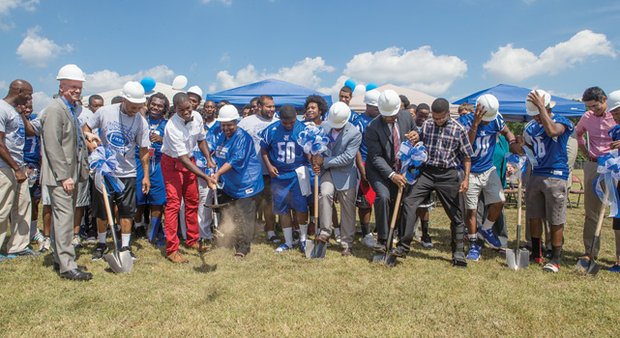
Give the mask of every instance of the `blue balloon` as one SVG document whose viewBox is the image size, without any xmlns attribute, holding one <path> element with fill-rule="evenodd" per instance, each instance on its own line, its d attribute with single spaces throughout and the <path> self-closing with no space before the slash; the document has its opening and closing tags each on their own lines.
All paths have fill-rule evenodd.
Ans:
<svg viewBox="0 0 620 338">
<path fill-rule="evenodd" d="M 347 87 L 348 87 L 352 90 L 355 90 L 356 85 L 355 81 L 354 81 L 351 79 L 347 79 L 345 82 L 344 86 Z"/>
<path fill-rule="evenodd" d="M 378 86 L 376 84 L 372 83 L 368 83 L 366 86 L 366 91 L 369 91 L 373 89 L 378 88 Z"/>
<path fill-rule="evenodd" d="M 144 77 L 140 82 L 143 87 L 145 91 L 145 93 L 148 93 L 152 91 L 156 85 L 156 80 L 151 77 L 147 77 Z"/>
</svg>

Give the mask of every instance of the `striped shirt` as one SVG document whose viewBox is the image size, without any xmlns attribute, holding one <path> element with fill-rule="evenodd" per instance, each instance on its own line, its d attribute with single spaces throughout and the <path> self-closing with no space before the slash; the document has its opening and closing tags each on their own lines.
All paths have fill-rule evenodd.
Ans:
<svg viewBox="0 0 620 338">
<path fill-rule="evenodd" d="M 467 132 L 463 126 L 451 117 L 443 126 L 437 126 L 432 118 L 425 121 L 420 129 L 420 140 L 426 145 L 429 158 L 426 165 L 442 168 L 458 168 L 464 157 L 471 157 L 473 154 L 473 150 L 468 138 Z"/>
</svg>

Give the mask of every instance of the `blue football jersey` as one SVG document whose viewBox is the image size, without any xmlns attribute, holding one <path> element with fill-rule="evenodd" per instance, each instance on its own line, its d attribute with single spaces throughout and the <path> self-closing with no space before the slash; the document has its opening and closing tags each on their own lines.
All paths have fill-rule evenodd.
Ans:
<svg viewBox="0 0 620 338">
<path fill-rule="evenodd" d="M 525 132 L 531 139 L 531 144 L 536 162 L 533 167 L 532 175 L 559 178 L 564 180 L 568 179 L 569 170 L 567 152 L 567 142 L 574 129 L 573 124 L 567 119 L 561 116 L 553 115 L 552 120 L 565 126 L 565 130 L 563 134 L 557 137 L 552 138 L 547 135 L 542 125 L 533 120 L 528 123 L 525 128 Z"/>
<path fill-rule="evenodd" d="M 358 117 L 352 123 L 355 125 L 362 135 L 362 142 L 359 149 L 363 161 L 366 162 L 367 152 L 367 145 L 364 137 L 366 129 L 368 125 L 374 118 L 364 113 L 358 115 Z"/>
<path fill-rule="evenodd" d="M 146 118 L 148 125 L 149 129 L 149 133 L 153 133 L 163 137 L 164 133 L 165 127 L 168 121 L 162 117 L 159 119 L 153 119 L 150 114 Z M 161 160 L 162 152 L 161 153 L 162 142 L 151 142 L 150 148 L 154 148 L 152 156 L 154 160 L 158 162 Z M 139 146 L 136 146 L 135 157 L 136 155 L 136 161 L 140 163 Z"/>
<path fill-rule="evenodd" d="M 475 138 L 472 146 L 474 153 L 471 158 L 471 173 L 483 173 L 493 167 L 493 156 L 497 139 L 497 134 L 506 126 L 503 118 L 499 113 L 495 120 L 491 121 L 487 124 L 480 123 L 477 129 Z M 469 113 L 458 118 L 457 121 L 469 132 L 474 121 L 474 113 Z"/>
<path fill-rule="evenodd" d="M 34 166 L 38 168 L 41 164 L 41 156 L 40 137 L 35 135 L 36 136 L 26 136 L 24 146 L 24 163 Z M 32 113 L 29 118 L 31 121 L 37 118 L 37 114 Z"/>
<path fill-rule="evenodd" d="M 608 133 L 610 137 L 611 137 L 613 141 L 617 141 L 620 140 L 620 125 L 616 125 L 610 129 Z"/>
<path fill-rule="evenodd" d="M 285 129 L 280 121 L 277 121 L 260 132 L 260 145 L 262 149 L 268 152 L 269 159 L 272 165 L 278 169 L 280 176 L 285 175 L 295 175 L 294 170 L 307 164 L 307 159 L 302 148 L 297 142 L 298 135 L 305 129 L 305 125 L 301 121 L 296 121 L 291 131 Z"/>
<path fill-rule="evenodd" d="M 214 159 L 219 169 L 228 162 L 233 168 L 220 177 L 223 184 L 223 189 L 226 194 L 234 198 L 245 198 L 255 196 L 263 190 L 264 186 L 262 175 L 262 166 L 255 149 L 253 138 L 243 129 L 239 128 L 228 140 L 224 133 L 219 133 L 215 139 L 215 154 Z"/>
</svg>

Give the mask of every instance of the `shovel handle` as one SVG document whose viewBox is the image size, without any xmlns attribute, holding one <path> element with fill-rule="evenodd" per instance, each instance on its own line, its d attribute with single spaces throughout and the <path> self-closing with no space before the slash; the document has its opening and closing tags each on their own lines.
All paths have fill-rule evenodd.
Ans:
<svg viewBox="0 0 620 338">
<path fill-rule="evenodd" d="M 386 260 L 389 253 L 389 251 L 392 245 L 393 235 L 396 222 L 398 214 L 400 208 L 400 204 L 403 192 L 403 186 L 399 186 L 399 187 L 392 216 L 390 223 L 390 225 L 388 237 L 386 243 Z"/>
<path fill-rule="evenodd" d="M 214 226 L 216 229 L 219 228 L 219 223 L 218 216 L 216 210 L 212 208 L 212 215 L 214 223 Z M 214 192 L 214 201 L 216 205 L 219 205 L 217 194 L 217 187 L 213 190 Z"/>
<path fill-rule="evenodd" d="M 105 209 L 109 227 L 110 226 L 111 231 L 115 231 L 114 226 L 114 224 L 112 214 L 109 203 L 108 195 L 107 190 L 105 184 L 105 178 L 101 186 Z"/>
<path fill-rule="evenodd" d="M 318 222 L 319 224 L 318 216 L 319 190 L 319 178 L 317 173 L 315 173 L 314 178 L 314 210 L 313 210 L 315 222 L 315 236 L 318 236 L 319 229 Z"/>
<path fill-rule="evenodd" d="M 606 207 L 608 200 L 609 193 L 606 189 L 604 195 L 604 196 L 599 213 L 598 217 L 597 226 L 594 235 L 596 237 L 600 237 L 600 235 L 602 227 L 602 223 L 604 222 Z M 594 245 L 591 246 L 594 247 Z"/>
</svg>

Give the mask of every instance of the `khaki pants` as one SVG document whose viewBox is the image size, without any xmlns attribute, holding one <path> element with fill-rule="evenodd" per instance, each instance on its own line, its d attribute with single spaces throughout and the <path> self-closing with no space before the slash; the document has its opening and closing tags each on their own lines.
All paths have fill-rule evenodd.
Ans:
<svg viewBox="0 0 620 338">
<path fill-rule="evenodd" d="M 595 232 L 598 219 L 598 215 L 602 204 L 596 195 L 593 188 L 593 183 L 597 176 L 597 163 L 589 161 L 584 163 L 584 195 L 585 217 L 583 233 L 583 240 L 585 253 L 589 253 L 592 245 L 593 237 Z M 593 249 L 593 256 L 597 257 L 601 246 L 599 245 Z"/>
<path fill-rule="evenodd" d="M 62 186 L 47 186 L 51 200 L 52 212 L 51 238 L 52 242 L 54 261 L 59 264 L 60 270 L 60 274 L 77 268 L 75 260 L 76 257 L 75 250 L 72 244 L 74 219 L 74 213 L 76 205 L 77 185 L 72 194 L 67 194 Z"/>
<path fill-rule="evenodd" d="M 341 244 L 343 248 L 352 248 L 353 242 L 353 238 L 355 234 L 355 212 L 356 186 L 352 185 L 350 189 L 342 191 L 336 191 L 333 182 L 331 173 L 328 169 L 321 177 L 319 197 L 319 215 L 321 231 L 331 235 L 334 229 L 332 222 L 332 217 L 334 201 L 337 198 L 339 202 L 341 215 Z"/>
<path fill-rule="evenodd" d="M 28 184 L 28 180 L 21 183 L 17 182 L 14 172 L 10 167 L 0 168 L 0 247 L 2 246 L 10 225 L 11 236 L 8 241 L 7 246 L 7 253 L 17 253 L 26 249 L 30 240 L 31 202 Z"/>
</svg>

